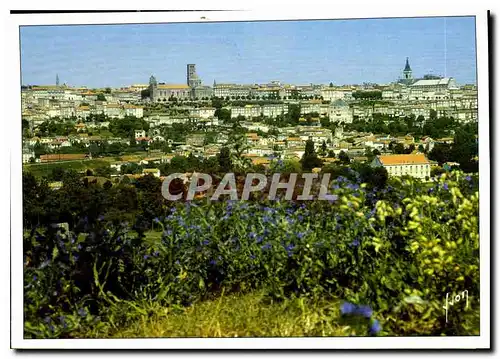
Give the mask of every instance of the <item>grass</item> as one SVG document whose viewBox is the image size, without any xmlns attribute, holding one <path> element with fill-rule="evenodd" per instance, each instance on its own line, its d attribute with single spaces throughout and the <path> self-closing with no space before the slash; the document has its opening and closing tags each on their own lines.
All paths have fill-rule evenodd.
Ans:
<svg viewBox="0 0 500 359">
<path fill-rule="evenodd" d="M 168 308 L 151 305 L 146 311 L 150 314 L 140 316 L 124 326 L 112 329 L 108 327 L 97 331 L 90 328 L 87 332 L 78 335 L 78 337 L 120 338 L 183 337 L 292 337 L 315 336 L 341 336 L 358 335 L 366 335 L 366 324 L 354 321 L 350 324 L 341 320 L 339 306 L 341 301 L 323 299 L 316 301 L 304 299 L 290 299 L 280 302 L 274 302 L 268 298 L 261 291 L 248 294 L 240 294 L 222 295 L 214 300 L 196 303 L 186 308 Z"/>
<path fill-rule="evenodd" d="M 109 166 L 109 161 L 102 159 L 94 159 L 90 160 L 64 161 L 61 162 L 45 163 L 27 164 L 23 165 L 23 169 L 31 172 L 34 176 L 38 177 L 47 176 L 51 173 L 53 169 L 59 167 L 65 169 L 70 169 L 78 171 L 84 171 L 87 169 L 93 169 L 104 166 Z"/>
</svg>

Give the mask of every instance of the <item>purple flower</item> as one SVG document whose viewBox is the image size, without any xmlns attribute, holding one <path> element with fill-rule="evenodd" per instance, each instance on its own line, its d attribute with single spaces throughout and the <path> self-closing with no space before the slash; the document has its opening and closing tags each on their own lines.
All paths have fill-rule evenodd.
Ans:
<svg viewBox="0 0 500 359">
<path fill-rule="evenodd" d="M 370 318 L 373 312 L 371 308 L 370 307 L 365 305 L 360 305 L 362 306 L 358 306 L 356 310 L 356 313 L 363 316 L 367 318 Z"/>
<path fill-rule="evenodd" d="M 444 183 L 443 188 L 444 190 L 448 190 L 449 188 L 447 183 Z"/>
<path fill-rule="evenodd" d="M 357 245 L 358 247 L 360 243 L 358 239 L 355 239 L 351 244 L 351 246 L 357 247 Z"/>
<path fill-rule="evenodd" d="M 143 259 L 147 260 L 150 256 L 149 255 L 145 255 L 144 254 Z"/>
<path fill-rule="evenodd" d="M 204 246 L 208 245 L 209 243 L 209 241 L 207 240 L 205 240 L 202 242 Z"/>
<path fill-rule="evenodd" d="M 87 312 L 84 308 L 80 308 L 78 311 L 78 314 L 82 317 L 88 316 L 87 315 L 88 313 Z"/>
<path fill-rule="evenodd" d="M 466 181 L 471 181 L 471 176 L 467 175 L 465 178 Z"/>
<path fill-rule="evenodd" d="M 266 244 L 261 247 L 262 250 L 267 250 L 271 248 L 271 244 L 269 243 Z"/>
<path fill-rule="evenodd" d="M 297 238 L 300 239 L 304 237 L 305 235 L 306 234 L 302 232 L 298 232 L 300 233 L 297 233 Z"/>
<path fill-rule="evenodd" d="M 381 331 L 382 328 L 380 323 L 376 318 L 372 323 L 370 327 L 370 334 L 374 335 Z"/>
<path fill-rule="evenodd" d="M 343 302 L 341 306 L 341 313 L 342 315 L 346 315 L 353 314 L 354 313 L 356 309 L 356 305 L 353 304 L 348 302 Z"/>
<path fill-rule="evenodd" d="M 212 259 L 213 260 L 210 260 L 209 264 L 213 266 L 215 266 L 217 264 L 216 260 Z"/>
</svg>

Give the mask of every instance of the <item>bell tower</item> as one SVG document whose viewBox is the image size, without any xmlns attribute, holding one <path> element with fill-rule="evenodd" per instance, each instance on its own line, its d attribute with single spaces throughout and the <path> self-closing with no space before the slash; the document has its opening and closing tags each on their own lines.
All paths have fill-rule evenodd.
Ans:
<svg viewBox="0 0 500 359">
<path fill-rule="evenodd" d="M 406 60 L 406 64 L 405 67 L 403 71 L 403 79 L 408 81 L 413 79 L 412 74 L 412 70 L 409 64 L 409 59 L 407 56 Z"/>
</svg>

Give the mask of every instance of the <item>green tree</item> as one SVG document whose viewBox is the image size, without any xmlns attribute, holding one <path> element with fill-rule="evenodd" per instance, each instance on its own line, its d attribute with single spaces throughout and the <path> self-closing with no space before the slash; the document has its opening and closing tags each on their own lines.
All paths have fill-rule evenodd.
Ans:
<svg viewBox="0 0 500 359">
<path fill-rule="evenodd" d="M 107 101 L 106 98 L 103 93 L 99 93 L 96 98 L 99 101 Z"/>
<path fill-rule="evenodd" d="M 317 167 L 321 167 L 323 163 L 318 157 L 315 151 L 314 144 L 313 140 L 310 140 L 310 139 L 306 141 L 305 150 L 304 154 L 301 160 L 302 170 L 305 172 L 311 171 L 313 168 Z"/>
<path fill-rule="evenodd" d="M 351 161 L 349 157 L 346 152 L 342 151 L 341 151 L 338 156 L 340 163 L 345 164 L 349 164 Z"/>
<path fill-rule="evenodd" d="M 232 162 L 231 155 L 230 151 L 228 147 L 222 147 L 217 157 L 219 167 L 222 172 L 230 172 L 232 169 Z"/>
</svg>

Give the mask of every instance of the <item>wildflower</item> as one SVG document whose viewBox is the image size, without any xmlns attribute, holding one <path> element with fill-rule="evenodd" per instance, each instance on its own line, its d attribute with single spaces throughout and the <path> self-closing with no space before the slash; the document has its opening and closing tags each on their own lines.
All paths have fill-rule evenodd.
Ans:
<svg viewBox="0 0 500 359">
<path fill-rule="evenodd" d="M 365 305 L 360 305 L 362 306 L 358 306 L 356 310 L 356 313 L 363 316 L 367 318 L 370 318 L 373 312 L 371 308 L 370 307 Z"/>
<path fill-rule="evenodd" d="M 306 234 L 302 232 L 298 232 L 300 233 L 297 233 L 297 238 L 300 239 L 304 237 L 305 235 Z"/>
<path fill-rule="evenodd" d="M 153 254 L 155 257 L 159 255 L 159 251 L 157 250 L 156 251 L 155 250 Z"/>
<path fill-rule="evenodd" d="M 271 244 L 269 243 L 266 244 L 260 248 L 263 250 L 267 250 L 271 248 Z"/>
<path fill-rule="evenodd" d="M 159 223 L 160 221 L 158 217 L 155 217 L 153 221 L 156 223 Z"/>
<path fill-rule="evenodd" d="M 102 221 L 104 218 L 105 217 L 101 214 L 102 215 L 99 215 L 97 219 L 98 221 Z"/>
<path fill-rule="evenodd" d="M 346 315 L 354 313 L 356 309 L 356 305 L 353 304 L 348 302 L 343 302 L 341 308 L 341 313 L 342 315 Z"/>
<path fill-rule="evenodd" d="M 263 236 L 261 235 L 259 235 L 256 240 L 257 243 L 261 243 L 263 239 Z"/>
<path fill-rule="evenodd" d="M 178 260 L 176 260 L 175 263 L 176 265 L 180 265 L 180 261 Z"/>
<path fill-rule="evenodd" d="M 249 235 L 250 238 L 253 239 L 256 237 L 256 233 L 255 232 L 251 232 Z"/>
<path fill-rule="evenodd" d="M 289 257 L 292 255 L 293 250 L 295 247 L 295 245 L 291 244 L 287 246 L 286 249 L 287 252 Z"/>
<path fill-rule="evenodd" d="M 47 316 L 47 317 L 44 318 L 44 322 L 48 324 L 49 323 L 51 322 L 51 318 Z"/>
<path fill-rule="evenodd" d="M 358 239 L 355 239 L 351 244 L 351 246 L 357 247 L 357 245 L 358 247 L 360 243 Z"/>
<path fill-rule="evenodd" d="M 250 259 L 254 260 L 256 257 L 256 256 L 252 254 L 251 256 L 250 254 Z"/>
<path fill-rule="evenodd" d="M 150 257 L 150 256 L 146 254 L 146 255 L 143 256 L 143 259 L 146 260 Z"/>
<path fill-rule="evenodd" d="M 78 311 L 78 314 L 82 317 L 88 316 L 87 315 L 88 313 L 87 312 L 84 308 L 80 308 Z"/>
<path fill-rule="evenodd" d="M 37 275 L 33 276 L 33 281 L 35 281 L 39 278 L 36 276 Z"/>
<path fill-rule="evenodd" d="M 443 189 L 446 190 L 450 189 L 449 188 L 447 183 L 444 183 L 443 185 Z"/>
<path fill-rule="evenodd" d="M 205 240 L 202 242 L 204 246 L 208 245 L 209 244 L 209 240 Z"/>
<path fill-rule="evenodd" d="M 370 334 L 374 335 L 381 331 L 381 325 L 380 323 L 376 318 L 372 323 L 370 327 Z"/>
<path fill-rule="evenodd" d="M 209 264 L 213 266 L 215 266 L 217 264 L 216 260 L 212 259 L 213 260 L 210 260 Z"/>
<path fill-rule="evenodd" d="M 472 177 L 471 179 L 471 176 L 467 175 L 465 178 L 466 181 L 471 181 Z"/>
</svg>

